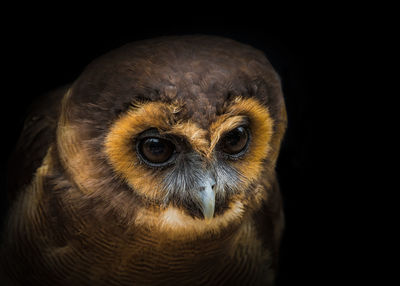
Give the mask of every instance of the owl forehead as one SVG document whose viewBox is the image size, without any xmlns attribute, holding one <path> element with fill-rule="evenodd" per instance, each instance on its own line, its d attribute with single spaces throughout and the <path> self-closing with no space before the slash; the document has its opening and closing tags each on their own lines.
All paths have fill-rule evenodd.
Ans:
<svg viewBox="0 0 400 286">
<path fill-rule="evenodd" d="M 90 64 L 74 84 L 72 98 L 70 102 L 74 115 L 77 120 L 98 124 L 111 123 L 121 114 L 128 109 L 131 103 L 136 101 L 163 102 L 167 103 L 184 102 L 180 115 L 183 119 L 190 119 L 205 129 L 214 121 L 218 115 L 223 113 L 224 106 L 234 97 L 254 97 L 269 107 L 273 117 L 276 109 L 271 104 L 271 98 L 279 98 L 279 81 L 272 67 L 262 53 L 255 49 L 228 39 L 209 37 L 180 37 L 158 39 L 127 45 L 102 57 Z"/>
<path fill-rule="evenodd" d="M 180 91 L 175 87 L 168 86 L 164 89 L 164 93 L 160 95 L 160 101 L 168 105 L 176 106 L 179 108 L 179 112 L 174 116 L 179 120 L 184 120 L 193 122 L 205 129 L 207 129 L 216 118 L 216 116 L 222 113 L 227 103 L 225 99 L 227 96 L 218 92 L 212 93 L 207 93 L 202 90 L 198 90 L 197 92 Z M 176 91 L 175 97 L 171 93 L 171 89 Z"/>
<path fill-rule="evenodd" d="M 211 58 L 190 59 L 184 57 L 176 60 L 147 62 L 140 59 L 133 69 L 130 65 L 125 67 L 126 71 L 121 72 L 121 77 L 115 79 L 111 78 L 109 83 L 102 92 L 126 101 L 158 101 L 168 103 L 179 103 L 181 108 L 179 115 L 184 119 L 190 119 L 205 128 L 214 120 L 216 115 L 221 114 L 224 108 L 232 98 L 239 96 L 245 97 L 257 95 L 256 89 L 264 82 L 259 78 L 249 76 L 250 71 L 244 71 L 230 62 L 221 62 Z"/>
</svg>

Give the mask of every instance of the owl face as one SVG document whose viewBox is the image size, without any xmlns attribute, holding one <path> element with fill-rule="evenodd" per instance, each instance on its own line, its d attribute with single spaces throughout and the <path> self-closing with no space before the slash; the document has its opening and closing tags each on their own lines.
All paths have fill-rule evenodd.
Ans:
<svg viewBox="0 0 400 286">
<path fill-rule="evenodd" d="M 206 130 L 189 119 L 184 119 L 180 115 L 180 110 L 184 109 L 184 103 L 180 105 L 157 102 L 143 103 L 132 108 L 113 125 L 106 139 L 105 150 L 113 167 L 124 179 L 132 189 L 145 198 L 160 202 L 164 205 L 182 206 L 191 215 L 200 219 L 210 219 L 226 210 L 235 195 L 239 201 L 242 196 L 251 196 L 254 191 L 252 185 L 259 177 L 262 170 L 261 165 L 268 153 L 272 130 L 272 121 L 267 110 L 254 99 L 234 98 Z"/>
<path fill-rule="evenodd" d="M 128 45 L 107 55 L 91 64 L 74 84 L 64 98 L 57 136 L 57 145 L 62 163 L 86 198 L 92 202 L 96 201 L 104 213 L 112 212 L 128 224 L 155 226 L 162 230 L 181 229 L 190 233 L 216 229 L 236 222 L 267 199 L 267 194 L 286 120 L 279 80 L 265 57 L 257 50 L 227 39 L 198 36 L 194 37 L 164 38 Z"/>
</svg>

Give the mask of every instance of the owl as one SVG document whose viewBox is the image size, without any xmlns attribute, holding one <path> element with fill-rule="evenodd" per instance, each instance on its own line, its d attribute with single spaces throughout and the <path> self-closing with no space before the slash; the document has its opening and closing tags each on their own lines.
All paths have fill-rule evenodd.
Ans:
<svg viewBox="0 0 400 286">
<path fill-rule="evenodd" d="M 196 35 L 163 37 L 134 42 L 112 51 L 89 64 L 76 81 L 44 96 L 34 104 L 26 121 L 9 169 L 8 192 L 11 203 L 1 242 L 1 279 L 5 285 L 273 285 L 277 266 L 279 245 L 284 223 L 281 198 L 275 171 L 275 167 L 287 121 L 284 101 L 279 77 L 263 53 L 257 49 L 233 40 L 214 36 Z"/>
</svg>

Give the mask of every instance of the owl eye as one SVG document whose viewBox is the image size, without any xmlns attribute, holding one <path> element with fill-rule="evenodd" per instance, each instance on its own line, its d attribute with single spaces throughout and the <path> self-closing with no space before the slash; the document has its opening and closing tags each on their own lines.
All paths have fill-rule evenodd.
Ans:
<svg viewBox="0 0 400 286">
<path fill-rule="evenodd" d="M 137 146 L 138 152 L 143 159 L 150 165 L 158 166 L 162 166 L 169 162 L 171 158 L 175 151 L 175 145 L 170 141 L 165 139 L 154 137 L 149 137 L 141 139 Z"/>
<path fill-rule="evenodd" d="M 225 135 L 220 142 L 220 149 L 225 153 L 231 156 L 236 157 L 242 155 L 247 148 L 249 140 L 249 134 L 248 130 L 243 125 L 232 130 L 226 134 Z"/>
</svg>

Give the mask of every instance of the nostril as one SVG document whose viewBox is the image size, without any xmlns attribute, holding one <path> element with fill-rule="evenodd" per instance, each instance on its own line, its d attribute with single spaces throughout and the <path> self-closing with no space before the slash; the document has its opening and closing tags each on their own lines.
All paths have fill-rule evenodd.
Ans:
<svg viewBox="0 0 400 286">
<path fill-rule="evenodd" d="M 206 188 L 210 188 L 210 186 L 213 191 L 216 186 L 216 182 L 214 178 L 212 177 L 214 176 L 209 175 L 208 176 L 204 178 L 203 182 L 200 183 L 200 185 Z"/>
</svg>

